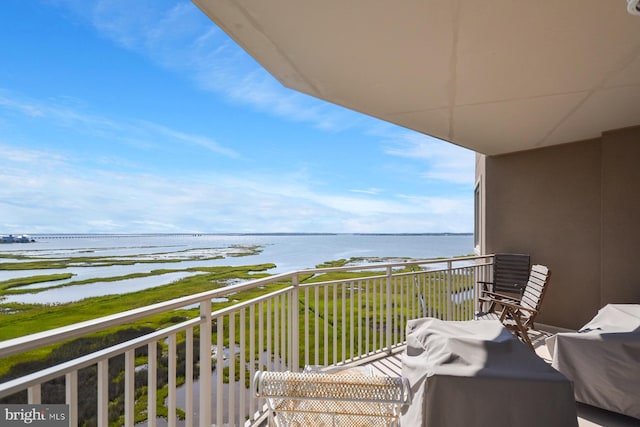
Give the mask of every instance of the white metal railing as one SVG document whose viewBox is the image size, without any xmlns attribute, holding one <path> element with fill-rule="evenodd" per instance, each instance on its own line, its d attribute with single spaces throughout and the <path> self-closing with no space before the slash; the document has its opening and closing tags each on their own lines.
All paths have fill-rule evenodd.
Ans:
<svg viewBox="0 0 640 427">
<path fill-rule="evenodd" d="M 263 418 L 266 406 L 250 390 L 250 382 L 257 370 L 278 371 L 299 371 L 304 365 L 331 365 L 356 364 L 367 356 L 386 354 L 404 343 L 406 320 L 428 316 L 451 320 L 472 320 L 476 303 L 476 281 L 490 279 L 492 257 L 483 256 L 304 270 L 276 275 L 148 306 L 40 333 L 0 342 L 0 362 L 6 357 L 129 325 L 159 314 L 178 313 L 183 317 L 194 312 L 193 305 L 199 306 L 197 313 L 164 329 L 145 333 L 135 338 L 0 384 L 0 403 L 68 403 L 72 427 L 93 418 L 98 426 L 119 425 L 132 426 L 145 418 L 148 426 L 155 426 L 159 416 L 166 418 L 169 426 L 253 425 Z M 212 306 L 212 300 L 222 297 L 237 298 L 242 302 L 218 309 Z M 64 402 L 48 401 L 49 390 L 55 386 L 64 388 Z M 265 292 L 249 300 L 242 300 L 242 292 L 261 290 Z M 95 383 L 80 378 L 96 378 Z"/>
</svg>

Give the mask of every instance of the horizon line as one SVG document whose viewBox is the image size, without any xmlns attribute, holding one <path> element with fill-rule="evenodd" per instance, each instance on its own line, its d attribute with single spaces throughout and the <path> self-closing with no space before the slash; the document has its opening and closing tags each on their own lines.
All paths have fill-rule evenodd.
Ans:
<svg viewBox="0 0 640 427">
<path fill-rule="evenodd" d="M 362 232 L 210 232 L 178 232 L 170 233 L 146 232 L 138 233 L 134 232 L 128 233 L 112 233 L 89 232 L 85 233 L 9 233 L 5 235 L 45 236 L 50 237 L 54 236 L 77 237 L 85 236 L 106 237 L 147 236 L 191 236 L 195 237 L 202 236 L 293 236 L 297 235 L 302 236 L 308 235 L 309 236 L 346 235 L 397 236 L 420 236 L 473 235 L 473 232 L 375 232 L 366 233 Z"/>
</svg>

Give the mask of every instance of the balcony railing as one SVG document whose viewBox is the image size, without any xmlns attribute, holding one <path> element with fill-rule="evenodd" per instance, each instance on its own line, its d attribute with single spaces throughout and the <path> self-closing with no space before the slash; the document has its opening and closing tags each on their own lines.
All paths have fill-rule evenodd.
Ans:
<svg viewBox="0 0 640 427">
<path fill-rule="evenodd" d="M 249 389 L 256 370 L 299 371 L 304 365 L 332 365 L 355 364 L 371 356 L 388 354 L 404 343 L 406 321 L 427 316 L 451 320 L 472 320 L 476 301 L 476 281 L 490 279 L 492 256 L 486 256 L 302 270 L 250 281 L 40 333 L 0 342 L 0 359 L 62 344 L 70 340 L 140 324 L 152 316 L 174 314 L 172 326 L 144 333 L 137 337 L 0 384 L 0 401 L 39 404 L 65 403 L 69 405 L 71 426 L 87 422 L 98 426 L 119 425 L 132 426 L 142 420 L 149 426 L 155 426 L 159 417 L 166 418 L 169 426 L 254 425 L 264 419 L 265 406 Z M 56 386 L 65 400 L 53 401 L 49 396 Z"/>
</svg>

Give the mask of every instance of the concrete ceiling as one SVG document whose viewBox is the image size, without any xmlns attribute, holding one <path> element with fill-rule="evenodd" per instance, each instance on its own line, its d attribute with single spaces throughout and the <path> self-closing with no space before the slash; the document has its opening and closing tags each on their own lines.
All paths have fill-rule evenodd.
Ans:
<svg viewBox="0 0 640 427">
<path fill-rule="evenodd" d="M 505 153 L 594 138 L 608 130 L 640 125 L 640 17 L 628 14 L 626 0 L 540 0 L 536 1 L 488 0 L 479 2 L 455 0 L 193 0 L 209 17 L 285 86 L 327 101 L 490 155 Z"/>
</svg>

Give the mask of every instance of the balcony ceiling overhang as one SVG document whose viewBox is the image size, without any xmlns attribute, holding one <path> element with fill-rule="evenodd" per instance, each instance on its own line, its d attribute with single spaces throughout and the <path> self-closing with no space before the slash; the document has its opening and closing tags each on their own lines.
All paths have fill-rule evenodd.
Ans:
<svg viewBox="0 0 640 427">
<path fill-rule="evenodd" d="M 451 0 L 407 0 L 397 1 L 343 0 L 304 1 L 296 0 L 193 0 L 211 19 L 285 86 L 365 114 L 490 155 L 524 150 L 599 137 L 604 131 L 640 125 L 640 17 L 628 14 L 626 0 L 571 0 L 524 2 L 509 0 L 470 2 Z"/>
</svg>

